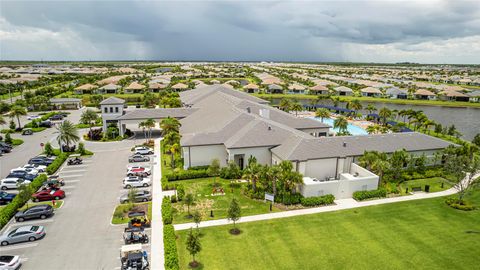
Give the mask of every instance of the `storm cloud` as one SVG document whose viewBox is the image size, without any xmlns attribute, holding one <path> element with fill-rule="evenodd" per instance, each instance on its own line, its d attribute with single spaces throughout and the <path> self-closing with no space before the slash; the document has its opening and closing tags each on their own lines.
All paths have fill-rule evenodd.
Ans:
<svg viewBox="0 0 480 270">
<path fill-rule="evenodd" d="M 0 60 L 169 60 L 294 61 L 353 61 L 386 62 L 411 61 L 429 63 L 480 63 L 480 1 L 267 1 L 38 1 L 1 1 L 0 6 Z"/>
</svg>

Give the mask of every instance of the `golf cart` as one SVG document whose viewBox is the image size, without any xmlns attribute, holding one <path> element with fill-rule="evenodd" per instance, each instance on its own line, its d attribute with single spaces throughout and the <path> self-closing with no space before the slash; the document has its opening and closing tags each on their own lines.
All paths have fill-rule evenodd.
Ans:
<svg viewBox="0 0 480 270">
<path fill-rule="evenodd" d="M 63 179 L 58 176 L 60 175 L 52 175 L 48 177 L 47 181 L 44 182 L 43 187 L 44 188 L 46 189 L 51 188 L 55 188 L 59 189 L 60 187 L 65 185 L 65 183 Z"/>
<path fill-rule="evenodd" d="M 149 240 L 147 235 L 144 231 L 144 229 L 140 227 L 140 228 L 135 227 L 133 228 L 125 228 L 124 231 L 123 237 L 126 245 L 131 244 L 143 243 L 147 244 Z"/>
<path fill-rule="evenodd" d="M 149 220 L 145 211 L 137 211 L 135 212 L 129 212 L 128 214 L 128 218 L 129 216 L 130 220 L 128 224 L 128 228 L 143 228 L 150 227 L 151 224 Z"/>
<path fill-rule="evenodd" d="M 29 128 L 25 128 L 24 130 L 23 128 L 22 135 L 31 135 L 33 134 L 33 130 Z"/>
<path fill-rule="evenodd" d="M 120 255 L 122 267 L 121 265 L 121 270 L 148 270 L 149 268 L 148 256 L 146 251 L 142 251 L 142 244 L 133 244 L 131 245 L 125 245 L 121 247 Z"/>
<path fill-rule="evenodd" d="M 75 155 L 70 155 L 70 157 L 67 164 L 70 165 L 78 165 L 82 164 L 83 160 L 81 159 L 79 154 L 73 154 Z"/>
</svg>

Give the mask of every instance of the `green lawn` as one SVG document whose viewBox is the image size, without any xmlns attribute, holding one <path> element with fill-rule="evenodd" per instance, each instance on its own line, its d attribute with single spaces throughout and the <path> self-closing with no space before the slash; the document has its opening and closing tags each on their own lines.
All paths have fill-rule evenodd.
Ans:
<svg viewBox="0 0 480 270">
<path fill-rule="evenodd" d="M 341 211 L 265 221 L 238 224 L 243 233 L 235 237 L 228 233 L 229 226 L 201 228 L 202 235 L 201 240 L 202 250 L 197 256 L 197 260 L 202 263 L 203 269 L 478 269 L 480 238 L 480 210 L 465 212 L 451 208 L 444 203 L 445 198 L 430 199 L 382 205 Z M 187 269 L 191 258 L 185 247 L 186 231 L 178 231 L 177 245 L 181 269 Z M 469 199 L 476 204 L 480 205 L 480 191 Z M 479 233 L 467 233 L 472 230 Z"/>
<path fill-rule="evenodd" d="M 19 208 L 18 211 L 22 211 L 26 210 L 26 209 L 34 206 L 43 204 L 47 204 L 52 206 L 52 202 L 50 201 L 42 201 L 44 202 L 40 202 L 34 203 L 30 202 L 26 203 L 23 207 Z M 56 209 L 60 208 L 63 204 L 63 200 L 57 200 L 54 207 Z"/>
<path fill-rule="evenodd" d="M 114 213 L 111 220 L 112 224 L 125 224 L 129 222 L 130 220 L 127 215 L 128 213 L 129 204 L 120 204 L 115 208 Z M 145 203 L 148 207 L 148 211 L 147 216 L 150 221 L 152 218 L 152 202 L 146 202 L 144 203 L 136 203 L 134 204 L 135 206 L 140 205 L 145 205 Z"/>
<path fill-rule="evenodd" d="M 452 185 L 449 184 L 444 178 L 440 177 L 432 177 L 434 178 L 419 179 L 406 181 L 400 184 L 400 191 L 402 195 L 406 195 L 405 194 L 407 186 L 410 193 L 412 189 L 412 187 L 421 187 L 423 191 L 425 186 L 426 185 L 430 185 L 430 192 L 437 192 L 449 189 Z M 443 189 L 442 186 L 442 182 L 443 184 Z"/>
<path fill-rule="evenodd" d="M 250 199 L 242 194 L 241 191 L 243 184 L 235 184 L 232 193 L 232 189 L 230 186 L 230 180 L 218 179 L 216 181 L 221 183 L 226 195 L 211 196 L 213 183 L 213 178 L 201 178 L 199 179 L 176 181 L 176 183 L 183 184 L 186 193 L 192 193 L 195 195 L 196 201 L 195 205 L 191 207 L 191 211 L 197 209 L 203 213 L 203 220 L 208 220 L 226 218 L 229 205 L 233 197 L 237 198 L 241 207 L 243 215 L 255 215 L 269 212 L 269 204 L 262 201 Z M 185 217 L 188 215 L 187 206 L 182 202 L 178 202 L 171 205 L 174 207 L 174 216 L 173 223 L 178 224 L 192 222 L 192 219 Z M 210 217 L 210 212 L 212 209 L 214 213 L 214 218 Z M 280 209 L 273 207 L 274 212 L 280 211 Z"/>
</svg>

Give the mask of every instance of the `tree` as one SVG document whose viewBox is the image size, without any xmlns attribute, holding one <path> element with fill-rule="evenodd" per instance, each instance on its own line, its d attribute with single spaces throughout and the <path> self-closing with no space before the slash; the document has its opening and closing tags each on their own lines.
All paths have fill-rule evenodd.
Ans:
<svg viewBox="0 0 480 270">
<path fill-rule="evenodd" d="M 390 163 L 385 159 L 379 158 L 375 160 L 371 165 L 372 170 L 379 176 L 379 182 L 382 183 L 384 172 L 390 168 Z"/>
<path fill-rule="evenodd" d="M 199 253 L 200 252 L 202 248 L 201 249 L 200 239 L 198 233 L 194 233 L 192 228 L 190 228 L 189 234 L 188 234 L 186 242 L 186 248 L 192 257 L 192 262 L 189 263 L 190 267 L 194 268 L 198 267 L 198 263 L 195 259 L 195 255 Z"/>
<path fill-rule="evenodd" d="M 202 220 L 202 215 L 200 211 L 196 210 L 193 214 L 193 219 L 196 224 L 197 232 L 199 229 L 199 225 Z"/>
<path fill-rule="evenodd" d="M 214 187 L 216 187 L 216 177 L 218 177 L 220 173 L 220 162 L 219 160 L 215 158 L 215 160 L 214 158 L 208 168 L 208 171 L 209 175 L 213 176 L 214 182 Z"/>
<path fill-rule="evenodd" d="M 189 217 L 191 217 L 190 208 L 194 203 L 195 202 L 195 198 L 193 194 L 191 193 L 187 193 L 184 198 L 184 202 L 187 206 L 187 209 Z"/>
<path fill-rule="evenodd" d="M 322 123 L 324 119 L 325 118 L 330 118 L 330 111 L 328 109 L 324 108 L 320 108 L 316 110 L 316 114 L 315 112 L 317 118 L 321 118 Z"/>
<path fill-rule="evenodd" d="M 354 100 L 350 100 L 347 104 L 349 105 L 350 109 L 355 110 L 361 110 L 363 107 L 358 99 L 352 99 Z"/>
<path fill-rule="evenodd" d="M 168 147 L 167 146 L 175 144 L 179 144 L 180 142 L 180 134 L 177 132 L 170 132 L 164 136 L 163 140 L 165 144 L 166 149 L 168 149 Z"/>
<path fill-rule="evenodd" d="M 48 155 L 46 156 L 50 156 L 54 155 L 53 147 L 52 147 L 50 142 L 47 142 L 44 147 L 44 154 Z"/>
<path fill-rule="evenodd" d="M 367 133 L 370 134 L 375 134 L 377 131 L 377 125 L 369 125 L 366 129 Z"/>
<path fill-rule="evenodd" d="M 98 116 L 96 112 L 91 109 L 88 109 L 82 113 L 80 121 L 81 123 L 89 125 L 90 132 L 91 132 L 91 128 L 98 118 Z"/>
<path fill-rule="evenodd" d="M 303 178 L 301 174 L 295 171 L 293 171 L 293 167 L 292 162 L 291 162 L 287 160 L 283 160 L 279 165 L 280 170 L 278 174 L 279 175 L 278 179 L 279 185 L 280 183 L 282 193 L 285 193 L 292 194 L 297 185 L 303 183 Z"/>
<path fill-rule="evenodd" d="M 377 111 L 377 109 L 374 105 L 370 104 L 368 104 L 366 108 L 366 109 L 368 112 L 368 114 L 371 114 Z"/>
<path fill-rule="evenodd" d="M 383 119 L 383 125 L 386 125 L 387 120 L 392 114 L 391 110 L 386 107 L 382 107 L 379 112 L 379 116 Z"/>
<path fill-rule="evenodd" d="M 21 128 L 20 116 L 28 115 L 27 114 L 26 109 L 23 107 L 16 105 L 15 105 L 11 107 L 10 112 L 10 116 L 13 118 L 17 118 L 18 126 L 18 128 Z"/>
<path fill-rule="evenodd" d="M 5 143 L 10 144 L 12 144 L 13 141 L 10 134 L 10 131 L 8 131 L 5 135 Z"/>
<path fill-rule="evenodd" d="M 343 116 L 339 116 L 334 120 L 334 124 L 333 126 L 338 129 L 340 133 L 345 133 L 343 132 L 347 131 L 348 126 L 348 122 L 346 118 Z"/>
<path fill-rule="evenodd" d="M 480 132 L 478 135 L 477 133 L 472 141 L 472 143 L 478 146 L 479 148 L 480 146 Z"/>
<path fill-rule="evenodd" d="M 78 142 L 81 139 L 78 135 L 78 131 L 74 124 L 68 120 L 65 120 L 56 127 L 57 131 L 57 141 L 61 150 L 62 148 L 63 150 L 62 143 L 66 144 L 67 148 L 70 148 L 70 144 Z"/>
<path fill-rule="evenodd" d="M 480 178 L 477 174 L 480 169 L 480 159 L 478 155 L 473 154 L 473 151 L 463 148 L 457 148 L 450 146 L 444 150 L 445 159 L 444 170 L 450 177 L 445 177 L 446 181 L 453 185 L 458 192 L 458 201 L 463 202 L 466 195 L 474 189 L 480 187 Z"/>
<path fill-rule="evenodd" d="M 290 99 L 284 98 L 280 101 L 279 106 L 279 108 L 284 111 L 290 111 L 292 105 L 292 101 L 291 103 Z"/>
<path fill-rule="evenodd" d="M 181 125 L 179 121 L 175 118 L 167 117 L 160 122 L 160 127 L 164 133 L 165 134 L 170 134 L 168 133 L 174 132 L 178 133 Z"/>
<path fill-rule="evenodd" d="M 295 102 L 291 105 L 291 110 L 295 111 L 295 114 L 297 117 L 298 111 L 302 111 L 303 110 L 303 106 L 297 101 Z"/>
<path fill-rule="evenodd" d="M 247 167 L 245 168 L 243 177 L 252 184 L 252 188 L 255 193 L 256 189 L 256 185 L 258 178 L 259 180 L 259 175 L 261 168 L 261 167 L 257 162 L 256 158 L 254 156 L 250 156 L 249 158 Z"/>
<path fill-rule="evenodd" d="M 100 103 L 103 99 L 103 96 L 101 95 L 94 95 L 90 96 L 90 102 L 94 104 L 94 106 L 98 108 Z"/>
<path fill-rule="evenodd" d="M 142 121 L 138 123 L 138 127 L 141 128 L 144 134 L 145 142 L 147 142 L 146 126 L 146 125 L 145 121 Z"/>
<path fill-rule="evenodd" d="M 230 203 L 230 205 L 227 214 L 228 220 L 234 221 L 233 222 L 233 227 L 235 227 L 231 230 L 229 231 L 233 234 L 237 234 L 241 231 L 240 230 L 236 228 L 236 221 L 238 221 L 241 217 L 241 209 L 239 204 L 236 198 L 234 197 Z"/>
<path fill-rule="evenodd" d="M 155 126 L 155 120 L 154 120 L 150 118 L 148 119 L 144 122 L 145 126 L 148 130 L 148 136 L 150 140 L 152 136 L 152 130 Z"/>
<path fill-rule="evenodd" d="M 7 123 L 5 119 L 4 120 L 3 116 L 0 115 L 0 125 L 5 125 Z"/>
</svg>

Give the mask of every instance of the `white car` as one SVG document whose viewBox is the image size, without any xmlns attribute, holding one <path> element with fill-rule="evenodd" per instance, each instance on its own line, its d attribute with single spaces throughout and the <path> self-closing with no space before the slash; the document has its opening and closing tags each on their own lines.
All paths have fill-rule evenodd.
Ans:
<svg viewBox="0 0 480 270">
<path fill-rule="evenodd" d="M 140 166 L 128 166 L 127 169 L 127 174 L 130 173 L 142 172 L 147 174 L 150 175 L 151 173 L 151 169 L 146 167 Z"/>
<path fill-rule="evenodd" d="M 21 261 L 19 256 L 9 255 L 4 255 L 3 253 L 1 257 L 0 255 L 0 269 L 3 270 L 14 270 L 19 269 L 21 265 Z"/>
<path fill-rule="evenodd" d="M 21 179 L 19 178 L 5 178 L 0 181 L 0 189 L 4 190 L 11 189 L 16 189 L 21 185 L 27 185 L 31 183 L 30 181 Z"/>
<path fill-rule="evenodd" d="M 31 120 L 40 119 L 41 117 L 37 115 L 29 115 L 27 118 L 27 120 Z"/>
<path fill-rule="evenodd" d="M 153 149 L 146 147 L 135 147 L 134 152 L 136 154 L 146 155 L 150 155 L 153 154 Z"/>
<path fill-rule="evenodd" d="M 10 172 L 10 173 L 19 172 L 27 172 L 28 174 L 32 174 L 36 175 L 40 172 L 39 171 L 33 168 L 29 168 L 19 167 L 14 169 L 13 168 Z"/>
<path fill-rule="evenodd" d="M 22 168 L 27 169 L 32 169 L 36 170 L 40 173 L 42 173 L 46 171 L 47 166 L 43 165 L 31 164 L 27 164 L 22 167 Z"/>
<path fill-rule="evenodd" d="M 123 186 L 124 188 L 141 187 L 146 187 L 150 186 L 151 182 L 152 181 L 148 178 L 134 177 L 126 177 L 123 182 Z"/>
</svg>

